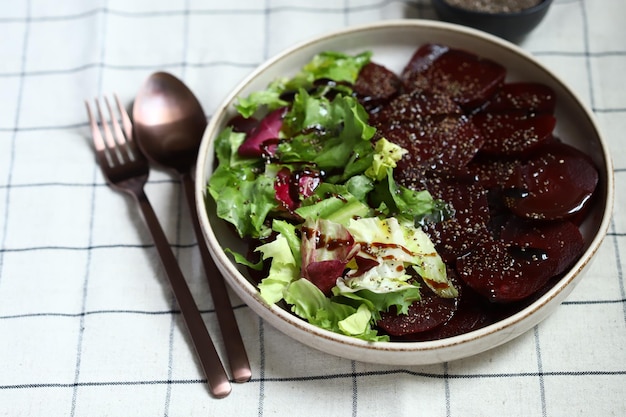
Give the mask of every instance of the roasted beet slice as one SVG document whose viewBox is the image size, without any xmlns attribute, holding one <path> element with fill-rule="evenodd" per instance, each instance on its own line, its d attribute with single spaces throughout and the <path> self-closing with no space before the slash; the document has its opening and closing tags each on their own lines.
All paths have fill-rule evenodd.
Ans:
<svg viewBox="0 0 626 417">
<path fill-rule="evenodd" d="M 452 262 L 458 257 L 470 251 L 477 243 L 491 237 L 486 225 L 489 220 L 489 209 L 486 192 L 480 185 L 466 178 L 452 178 L 444 176 L 424 179 L 424 185 L 434 198 L 440 199 L 448 203 L 453 213 L 452 217 L 436 223 L 428 223 L 422 226 L 435 245 L 440 256 L 447 262 Z"/>
<path fill-rule="evenodd" d="M 277 140 L 282 126 L 282 120 L 288 109 L 284 107 L 271 112 L 262 119 L 247 135 L 246 140 L 239 146 L 238 153 L 243 156 L 259 157 L 268 152 L 268 143 Z"/>
<path fill-rule="evenodd" d="M 457 300 L 457 307 L 452 316 L 447 322 L 432 329 L 427 331 L 400 336 L 392 337 L 392 340 L 405 341 L 420 341 L 437 340 L 464 334 L 481 328 L 492 323 L 494 314 L 492 312 L 493 306 L 480 296 L 474 291 L 463 283 L 459 283 L 459 285 L 455 284 L 459 290 L 459 296 Z"/>
<path fill-rule="evenodd" d="M 584 248 L 584 240 L 577 226 L 569 221 L 539 222 L 526 221 L 514 218 L 508 222 L 501 232 L 501 239 L 519 249 L 520 256 L 542 257 L 548 261 L 548 266 L 552 268 L 551 275 L 557 275 L 563 272 L 581 255 Z"/>
<path fill-rule="evenodd" d="M 427 331 L 448 321 L 452 316 L 456 308 L 456 299 L 441 298 L 433 294 L 433 295 L 422 296 L 421 300 L 412 304 L 409 308 L 407 314 L 397 314 L 396 310 L 393 306 L 388 312 L 381 313 L 381 318 L 376 324 L 388 334 L 394 336 L 402 336 Z"/>
<path fill-rule="evenodd" d="M 540 257 L 528 256 L 512 249 L 501 241 L 495 240 L 486 240 L 475 246 L 467 255 L 457 258 L 456 267 L 460 279 L 477 292 L 491 301 L 496 302 L 510 302 L 523 299 L 531 295 L 545 285 L 552 276 L 552 269 L 547 259 Z"/>
<path fill-rule="evenodd" d="M 394 123 L 409 122 L 414 122 L 421 119 L 425 116 L 442 115 L 462 115 L 463 111 L 459 105 L 450 97 L 446 95 L 432 93 L 418 90 L 411 91 L 413 92 L 400 94 L 379 110 L 377 114 L 373 115 L 373 121 L 378 124 L 387 125 Z"/>
<path fill-rule="evenodd" d="M 435 44 L 425 44 L 416 51 L 402 72 L 402 78 L 409 89 L 417 89 L 447 95 L 451 97 L 466 110 L 472 110 L 484 104 L 490 97 L 494 95 L 504 82 L 506 71 L 503 66 L 493 61 L 465 51 Z"/>
<path fill-rule="evenodd" d="M 578 150 L 564 143 L 554 142 L 549 145 L 542 147 L 535 157 L 516 169 L 514 174 L 510 176 L 507 185 L 505 203 L 518 216 L 531 219 L 554 220 L 567 218 L 583 212 L 590 201 L 598 182 L 598 171 L 589 157 Z"/>
<path fill-rule="evenodd" d="M 392 336 L 402 336 L 427 331 L 443 324 L 450 320 L 457 308 L 458 298 L 443 298 L 438 296 L 425 285 L 421 285 L 421 300 L 415 302 L 409 306 L 407 314 L 398 314 L 394 306 L 387 312 L 382 312 L 381 317 L 377 322 L 377 326 Z"/>
<path fill-rule="evenodd" d="M 547 142 L 551 137 L 557 120 L 551 114 L 543 114 L 535 116 L 530 116 L 518 111 L 503 113 L 478 113 L 471 118 L 485 139 L 481 152 L 490 155 L 510 157 L 527 155 L 539 146 Z"/>
<path fill-rule="evenodd" d="M 504 112 L 521 110 L 529 114 L 545 113 L 549 114 L 553 114 L 556 104 L 556 94 L 551 88 L 544 84 L 528 82 L 505 83 L 490 100 L 483 110 L 490 112 Z"/>
<path fill-rule="evenodd" d="M 508 179 L 522 162 L 518 159 L 511 159 L 484 157 L 476 157 L 466 167 L 467 171 L 473 175 L 474 175 L 478 182 L 480 184 L 487 189 L 492 189 L 505 184 Z"/>
<path fill-rule="evenodd" d="M 480 149 L 484 141 L 482 136 L 467 117 L 455 115 L 436 115 L 423 117 L 414 122 L 396 123 L 379 127 L 379 134 L 407 150 L 408 152 L 398 166 L 401 171 L 407 166 L 425 165 L 430 166 L 436 164 L 460 168 L 467 164 Z"/>
<path fill-rule="evenodd" d="M 386 102 L 398 94 L 402 86 L 402 82 L 397 75 L 382 65 L 370 62 L 362 68 L 353 87 L 359 101 L 363 104 L 366 109 L 370 110 L 379 106 Z"/>
<path fill-rule="evenodd" d="M 336 284 L 337 278 L 341 276 L 346 266 L 346 262 L 336 259 L 331 260 L 315 261 L 308 264 L 303 272 L 303 274 L 321 290 L 325 295 L 330 295 L 332 289 Z"/>
</svg>

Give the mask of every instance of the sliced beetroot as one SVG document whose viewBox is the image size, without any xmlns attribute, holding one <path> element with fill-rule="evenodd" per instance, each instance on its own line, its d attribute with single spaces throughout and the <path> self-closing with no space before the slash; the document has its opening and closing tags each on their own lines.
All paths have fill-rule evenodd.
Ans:
<svg viewBox="0 0 626 417">
<path fill-rule="evenodd" d="M 377 322 L 377 326 L 392 336 L 401 336 L 428 331 L 449 321 L 452 317 L 457 308 L 458 298 L 443 298 L 438 296 L 433 292 L 425 284 L 420 287 L 421 299 L 415 302 L 409 306 L 407 314 L 398 314 L 395 307 L 390 308 L 389 312 L 382 312 L 381 317 Z"/>
<path fill-rule="evenodd" d="M 479 305 L 472 305 L 465 308 L 459 308 L 447 323 L 443 325 L 438 326 L 429 331 L 417 333 L 407 334 L 399 337 L 395 337 L 394 340 L 403 341 L 425 341 L 438 340 L 456 336 L 474 331 L 491 324 L 493 321 L 488 312 Z"/>
<path fill-rule="evenodd" d="M 528 114 L 535 114 L 540 113 L 553 114 L 556 104 L 556 94 L 551 88 L 544 84 L 529 82 L 518 82 L 514 83 L 505 83 L 490 100 L 483 110 L 489 112 L 497 112 L 522 111 Z"/>
<path fill-rule="evenodd" d="M 340 277 L 345 269 L 347 262 L 336 259 L 331 260 L 315 261 L 308 264 L 303 272 L 305 276 L 319 288 L 325 295 L 330 295 L 332 289 L 336 284 L 337 278 Z"/>
<path fill-rule="evenodd" d="M 549 261 L 541 257 L 529 257 L 510 250 L 509 246 L 500 241 L 494 240 L 486 240 L 477 245 L 469 253 L 457 259 L 456 268 L 460 279 L 482 296 L 493 302 L 511 302 L 521 300 L 531 295 L 545 285 L 552 276 Z"/>
<path fill-rule="evenodd" d="M 408 314 L 397 314 L 396 308 L 392 307 L 388 312 L 382 312 L 381 317 L 376 324 L 387 333 L 392 336 L 402 336 L 427 331 L 447 322 L 452 316 L 456 308 L 456 298 L 442 298 L 431 293 L 428 295 L 423 295 L 421 300 L 413 303 L 408 309 Z"/>
<path fill-rule="evenodd" d="M 424 181 L 425 187 L 434 198 L 443 200 L 448 203 L 453 213 L 451 217 L 440 222 L 424 224 L 423 228 L 435 245 L 438 252 L 444 261 L 450 262 L 470 251 L 478 242 L 490 238 L 490 233 L 486 226 L 489 219 L 489 209 L 486 191 L 478 184 L 467 179 L 443 177 L 433 177 Z"/>
<path fill-rule="evenodd" d="M 503 113 L 478 113 L 471 118 L 485 139 L 481 152 L 490 155 L 510 157 L 515 156 L 525 156 L 541 145 L 547 143 L 551 136 L 557 120 L 551 114 L 544 114 L 533 116 L 528 116 L 520 111 Z"/>
<path fill-rule="evenodd" d="M 547 220 L 556 220 L 571 217 L 583 212 L 590 201 L 598 182 L 599 177 L 597 169 L 589 157 L 580 151 L 566 144 L 558 142 L 554 142 L 549 145 L 542 147 L 535 157 L 516 169 L 514 174 L 510 176 L 505 193 L 505 202 L 512 212 L 523 218 Z"/>
<path fill-rule="evenodd" d="M 476 157 L 466 167 L 467 171 L 473 175 L 484 188 L 489 189 L 504 185 L 508 179 L 515 171 L 522 161 L 518 159 L 502 159 L 487 157 Z"/>
<path fill-rule="evenodd" d="M 433 66 L 434 62 L 451 50 L 448 46 L 439 44 L 424 44 L 416 50 L 403 70 L 400 77 L 405 81 L 411 80 L 415 75 L 426 71 Z"/>
<path fill-rule="evenodd" d="M 519 249 L 518 256 L 543 257 L 548 261 L 546 265 L 552 268 L 551 275 L 557 275 L 563 272 L 582 254 L 584 247 L 584 240 L 577 226 L 569 221 L 539 222 L 526 221 L 519 219 L 512 219 L 502 228 L 501 239 Z"/>
<path fill-rule="evenodd" d="M 493 61 L 462 50 L 449 48 L 445 46 L 433 44 L 427 44 L 418 48 L 402 72 L 402 78 L 409 89 L 417 89 L 447 95 L 451 97 L 466 110 L 472 110 L 484 104 L 490 97 L 494 95 L 504 82 L 506 70 L 503 66 Z"/>
<path fill-rule="evenodd" d="M 398 94 L 402 86 L 402 82 L 396 74 L 380 64 L 370 62 L 362 68 L 354 85 L 353 88 L 360 102 L 368 109 L 374 108 L 386 102 Z"/>
<path fill-rule="evenodd" d="M 397 123 L 379 127 L 380 134 L 390 141 L 399 145 L 408 151 L 399 166 L 399 172 L 407 165 L 425 165 L 430 166 L 436 164 L 455 167 L 462 167 L 469 162 L 481 147 L 484 141 L 482 136 L 469 119 L 464 116 L 451 115 L 435 116 L 426 116 L 414 122 Z"/>
<path fill-rule="evenodd" d="M 463 334 L 485 327 L 493 322 L 492 306 L 470 288 L 461 282 L 457 287 L 459 288 L 459 296 L 457 299 L 457 307 L 452 316 L 448 321 L 430 330 L 422 332 L 393 337 L 392 340 L 405 341 L 420 341 L 437 340 L 451 337 Z"/>
<path fill-rule="evenodd" d="M 404 122 L 414 122 L 421 119 L 425 116 L 442 115 L 462 115 L 463 111 L 459 105 L 450 97 L 446 95 L 432 93 L 419 90 L 413 90 L 412 92 L 400 94 L 383 107 L 377 114 L 373 115 L 373 121 L 378 124 L 385 125 Z"/>
<path fill-rule="evenodd" d="M 274 153 L 269 149 L 268 144 L 275 141 L 279 138 L 279 134 L 282 127 L 283 118 L 288 109 L 284 107 L 271 112 L 262 119 L 257 126 L 252 129 L 247 135 L 245 140 L 238 149 L 238 153 L 242 156 L 255 157 L 259 157 L 265 155 Z"/>
</svg>

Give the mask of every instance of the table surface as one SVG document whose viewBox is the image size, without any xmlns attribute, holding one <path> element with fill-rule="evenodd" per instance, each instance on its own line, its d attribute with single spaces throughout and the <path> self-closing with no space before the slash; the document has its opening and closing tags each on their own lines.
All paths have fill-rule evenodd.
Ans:
<svg viewBox="0 0 626 417">
<path fill-rule="evenodd" d="M 209 118 L 229 90 L 263 61 L 295 43 L 333 29 L 386 19 L 409 18 L 436 19 L 428 0 L 406 1 L 362 0 L 231 0 L 227 2 L 162 0 L 125 1 L 67 0 L 58 2 L 28 0 L 4 4 L 0 13 L 0 254 L 0 416 L 269 416 L 274 415 L 327 416 L 626 416 L 626 294 L 621 247 L 626 245 L 626 217 L 622 217 L 625 166 L 626 97 L 623 80 L 626 67 L 626 4 L 621 0 L 555 0 L 544 22 L 519 45 L 564 79 L 593 111 L 615 159 L 616 205 L 609 232 L 588 274 L 553 315 L 522 336 L 498 348 L 468 359 L 429 366 L 383 366 L 342 359 L 308 348 L 278 332 L 235 297 L 234 304 L 252 366 L 252 381 L 233 385 L 233 392 L 223 400 L 210 397 L 149 235 L 132 201 L 108 189 L 94 158 L 83 100 L 115 91 L 129 105 L 141 82 L 154 71 L 166 70 L 184 79 L 200 99 Z M 146 190 L 173 246 L 211 332 L 222 349 L 213 308 L 180 187 L 166 172 L 154 171 Z"/>
</svg>

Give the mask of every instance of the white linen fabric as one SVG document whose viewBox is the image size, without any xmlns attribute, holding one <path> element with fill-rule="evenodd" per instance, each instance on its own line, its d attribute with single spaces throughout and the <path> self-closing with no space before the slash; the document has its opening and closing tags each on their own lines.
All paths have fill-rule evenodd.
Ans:
<svg viewBox="0 0 626 417">
<path fill-rule="evenodd" d="M 615 214 L 608 235 L 587 276 L 554 315 L 514 341 L 472 358 L 430 366 L 383 366 L 336 358 L 293 341 L 261 320 L 236 297 L 233 302 L 252 366 L 252 381 L 234 385 L 231 395 L 221 400 L 211 398 L 143 220 L 130 199 L 108 188 L 95 161 L 83 100 L 115 92 L 129 105 L 146 76 L 161 69 L 181 77 L 200 98 L 208 118 L 235 84 L 266 59 L 293 44 L 329 30 L 367 22 L 401 18 L 436 19 L 428 0 L 231 0 L 227 2 L 188 0 L 52 0 L 4 1 L 0 19 L 0 416 L 301 416 L 569 416 L 626 416 L 626 295 L 622 249 L 626 244 L 626 140 L 626 97 L 623 78 L 626 65 L 626 3 L 621 0 L 555 0 L 545 20 L 520 45 L 566 80 L 595 113 L 614 156 L 616 189 Z M 222 346 L 212 304 L 179 185 L 165 171 L 153 171 L 146 189 L 221 352 Z"/>
</svg>

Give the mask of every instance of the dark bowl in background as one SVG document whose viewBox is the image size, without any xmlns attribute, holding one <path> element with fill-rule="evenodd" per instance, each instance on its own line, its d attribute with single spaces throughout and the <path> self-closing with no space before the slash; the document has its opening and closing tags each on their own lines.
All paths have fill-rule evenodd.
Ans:
<svg viewBox="0 0 626 417">
<path fill-rule="evenodd" d="M 475 28 L 495 35 L 513 42 L 518 42 L 537 26 L 545 16 L 553 0 L 544 0 L 536 6 L 517 12 L 507 13 L 493 13 L 474 11 L 450 5 L 446 0 L 431 0 L 435 11 L 440 19 L 452 23 L 459 24 Z"/>
</svg>

